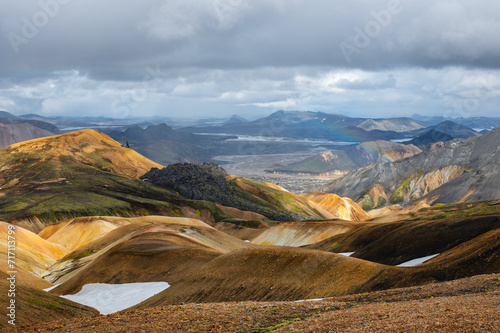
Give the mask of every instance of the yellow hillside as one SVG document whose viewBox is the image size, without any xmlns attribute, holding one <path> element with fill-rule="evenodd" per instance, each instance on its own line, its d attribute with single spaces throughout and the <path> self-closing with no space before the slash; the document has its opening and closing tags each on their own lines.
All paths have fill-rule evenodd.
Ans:
<svg viewBox="0 0 500 333">
<path fill-rule="evenodd" d="M 54 244 L 27 230 L 20 227 L 15 227 L 15 233 L 13 236 L 16 242 L 15 255 L 16 259 L 15 260 L 16 266 L 34 274 L 34 275 L 41 276 L 45 273 L 50 266 L 69 252 L 61 246 Z M 3 249 L 7 250 L 8 232 L 9 224 L 4 222 L 0 222 L 0 243 Z M 7 256 L 3 254 L 1 258 L 2 264 L 2 270 L 7 271 Z"/>
<path fill-rule="evenodd" d="M 300 195 L 300 196 L 318 204 L 320 206 L 332 214 L 336 217 L 341 219 L 355 221 L 360 221 L 370 219 L 370 216 L 356 203 L 352 199 L 348 198 L 344 198 L 340 197 L 335 194 L 329 193 L 314 192 L 312 193 L 304 193 Z"/>
<path fill-rule="evenodd" d="M 65 157 L 70 157 L 77 162 L 103 169 L 108 169 L 108 171 L 134 178 L 138 178 L 153 167 L 162 167 L 161 165 L 148 159 L 131 149 L 123 147 L 117 142 L 105 134 L 95 130 L 89 129 L 81 130 L 60 135 L 30 140 L 12 145 L 1 152 L 8 153 L 15 152 L 16 154 L 31 153 L 35 151 L 41 152 L 38 156 L 42 161 L 45 160 L 57 161 L 57 159 L 64 160 Z"/>
</svg>

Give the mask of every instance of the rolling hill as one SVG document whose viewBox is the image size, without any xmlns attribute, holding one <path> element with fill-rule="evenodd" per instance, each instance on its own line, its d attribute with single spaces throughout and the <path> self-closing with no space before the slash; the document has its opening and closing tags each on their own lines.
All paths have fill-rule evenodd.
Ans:
<svg viewBox="0 0 500 333">
<path fill-rule="evenodd" d="M 149 216 L 136 218 L 103 217 L 79 218 L 64 222 L 62 227 L 56 231 L 50 229 L 39 233 L 55 244 L 67 247 L 69 241 L 75 250 L 69 253 L 51 267 L 51 273 L 45 275 L 45 279 L 60 285 L 51 292 L 59 294 L 77 293 L 86 283 L 122 283 L 164 281 L 174 283 L 199 266 L 222 254 L 235 249 L 246 248 L 253 245 L 223 233 L 196 219 Z M 95 230 L 100 233 L 79 246 L 74 246 L 80 242 L 83 227 L 89 232 Z M 101 232 L 103 223 L 108 225 L 108 232 Z"/>
</svg>

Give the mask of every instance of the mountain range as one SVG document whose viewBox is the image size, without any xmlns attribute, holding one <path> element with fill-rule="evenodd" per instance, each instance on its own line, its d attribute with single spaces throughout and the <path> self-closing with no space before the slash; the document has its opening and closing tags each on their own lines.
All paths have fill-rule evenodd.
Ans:
<svg viewBox="0 0 500 333">
<path fill-rule="evenodd" d="M 355 170 L 325 186 L 321 190 L 349 197 L 359 203 L 366 209 L 376 208 L 388 204 L 406 204 L 420 200 L 424 200 L 430 204 L 500 199 L 500 184 L 498 176 L 498 165 L 500 165 L 500 130 L 496 129 L 479 136 L 475 136 L 464 139 L 457 139 L 432 145 L 429 150 L 408 158 L 390 163 L 378 163 Z"/>
<path fill-rule="evenodd" d="M 391 162 L 420 153 L 423 151 L 414 145 L 408 145 L 386 141 L 378 140 L 380 141 L 365 142 L 355 146 L 351 146 L 343 150 L 333 151 L 325 151 L 304 160 L 282 167 L 270 171 L 270 172 L 285 173 L 316 174 L 336 173 L 353 170 L 371 164 L 379 162 Z"/>
</svg>

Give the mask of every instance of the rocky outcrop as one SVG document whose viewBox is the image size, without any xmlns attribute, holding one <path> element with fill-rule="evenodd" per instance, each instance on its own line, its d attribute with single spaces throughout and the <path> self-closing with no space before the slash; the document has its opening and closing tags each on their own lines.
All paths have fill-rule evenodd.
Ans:
<svg viewBox="0 0 500 333">
<path fill-rule="evenodd" d="M 241 211 L 250 211 L 262 215 L 271 220 L 286 221 L 294 221 L 308 219 L 311 215 L 320 218 L 324 217 L 295 195 L 275 186 L 276 185 L 254 182 L 238 177 L 228 177 L 225 170 L 213 163 L 201 163 L 196 164 L 186 163 L 177 163 L 161 169 L 154 168 L 143 176 L 143 180 L 173 191 L 177 192 L 182 196 L 189 199 L 215 202 L 225 206 L 236 208 Z"/>
</svg>

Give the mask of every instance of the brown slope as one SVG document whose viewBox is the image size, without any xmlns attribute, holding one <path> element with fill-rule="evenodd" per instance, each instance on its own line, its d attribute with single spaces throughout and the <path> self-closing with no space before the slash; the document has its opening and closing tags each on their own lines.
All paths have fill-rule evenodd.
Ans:
<svg viewBox="0 0 500 333">
<path fill-rule="evenodd" d="M 500 273 L 500 228 L 492 230 L 461 244 L 414 268 L 413 277 L 416 280 L 426 279 L 430 277 L 440 280 L 449 280 L 481 274 Z"/>
<path fill-rule="evenodd" d="M 342 198 L 336 195 L 331 193 L 312 192 L 310 193 L 304 193 L 300 195 L 300 196 L 318 204 L 323 208 L 331 213 L 338 218 L 346 220 L 357 221 L 367 220 L 371 217 L 350 198 Z"/>
<path fill-rule="evenodd" d="M 352 256 L 358 258 L 391 265 L 396 265 L 414 259 L 443 252 L 492 230 L 500 228 L 500 216 L 487 216 L 483 217 L 457 218 L 453 219 L 414 221 L 402 221 L 362 226 L 342 234 L 334 236 L 312 245 L 308 248 L 334 252 L 355 252 Z"/>
<path fill-rule="evenodd" d="M 53 273 L 48 278 L 56 283 L 63 283 L 52 291 L 59 294 L 77 293 L 85 283 L 118 283 L 164 281 L 171 283 L 183 277 L 194 269 L 221 254 L 234 249 L 250 247 L 252 245 L 218 231 L 198 220 L 180 218 L 158 217 L 142 217 L 129 220 L 130 224 L 117 228 L 93 242 L 89 242 L 64 258 L 52 267 Z"/>
<path fill-rule="evenodd" d="M 286 247 L 258 247 L 233 251 L 218 257 L 183 279 L 174 284 L 168 289 L 134 307 L 139 308 L 151 307 L 169 304 L 179 304 L 185 302 L 203 303 L 208 302 L 290 300 L 331 296 L 371 290 L 378 281 L 388 279 L 401 269 L 333 254 L 317 251 Z"/>
<path fill-rule="evenodd" d="M 97 310 L 73 302 L 50 294 L 40 289 L 35 288 L 20 280 L 16 280 L 16 294 L 15 298 L 16 304 L 16 325 L 22 325 L 47 321 L 51 321 L 65 318 L 69 318 L 89 316 L 93 316 L 98 314 Z M 8 275 L 0 271 L 0 302 L 5 308 L 10 301 L 8 294 L 11 285 L 7 279 Z M 3 314 L 0 318 L 0 328 L 13 327 L 6 321 L 10 320 L 3 310 Z"/>
<path fill-rule="evenodd" d="M 113 217 L 81 217 L 62 222 L 58 224 L 47 227 L 39 233 L 39 236 L 49 241 L 50 242 L 58 244 L 68 250 L 68 252 L 73 251 L 82 246 L 92 241 L 94 241 L 104 236 L 113 230 L 120 227 L 132 223 L 136 220 Z"/>
<path fill-rule="evenodd" d="M 326 252 L 286 247 L 266 247 L 237 250 L 218 257 L 164 291 L 134 307 L 141 308 L 186 302 L 219 302 L 252 300 L 253 301 L 277 301 L 326 297 L 403 287 L 421 285 L 438 281 L 445 281 L 487 273 L 498 273 L 500 269 L 500 230 L 493 230 L 445 252 L 426 263 L 413 267 L 397 267 L 384 265 L 339 255 L 329 256 Z"/>
<path fill-rule="evenodd" d="M 251 241 L 252 243 L 260 245 L 269 245 L 290 246 L 299 247 L 317 243 L 323 240 L 328 239 L 334 235 L 339 235 L 366 226 L 366 223 L 358 222 L 351 222 L 340 220 L 334 221 L 282 222 L 268 229 L 267 229 Z"/>
</svg>

